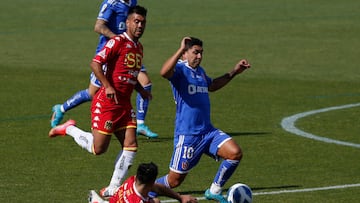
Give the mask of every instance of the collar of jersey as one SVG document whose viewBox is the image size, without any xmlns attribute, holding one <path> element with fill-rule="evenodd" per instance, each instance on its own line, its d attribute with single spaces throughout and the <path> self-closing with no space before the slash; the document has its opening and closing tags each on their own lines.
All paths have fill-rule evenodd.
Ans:
<svg viewBox="0 0 360 203">
<path fill-rule="evenodd" d="M 129 41 L 133 42 L 133 43 L 136 47 L 137 43 L 132 40 L 125 31 L 123 34 Z"/>
</svg>

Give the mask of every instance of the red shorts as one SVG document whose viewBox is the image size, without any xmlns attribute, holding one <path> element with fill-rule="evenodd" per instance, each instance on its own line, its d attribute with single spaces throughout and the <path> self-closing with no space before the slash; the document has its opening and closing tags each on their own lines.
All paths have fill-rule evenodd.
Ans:
<svg viewBox="0 0 360 203">
<path fill-rule="evenodd" d="M 120 98 L 118 98 L 119 104 L 116 104 L 114 99 L 106 98 L 105 92 L 99 90 L 93 99 L 91 109 L 92 129 L 97 130 L 101 133 L 109 135 L 119 130 L 129 128 L 136 128 L 136 113 L 133 109 L 130 101 L 126 102 Z"/>
</svg>

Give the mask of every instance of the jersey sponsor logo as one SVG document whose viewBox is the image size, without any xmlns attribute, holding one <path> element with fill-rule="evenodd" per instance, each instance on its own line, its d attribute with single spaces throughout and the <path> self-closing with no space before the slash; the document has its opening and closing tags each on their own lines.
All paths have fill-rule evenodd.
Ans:
<svg viewBox="0 0 360 203">
<path fill-rule="evenodd" d="M 126 23 L 124 22 L 120 22 L 118 26 L 118 30 L 121 31 L 121 30 L 125 31 L 126 29 Z"/>
<path fill-rule="evenodd" d="M 128 66 L 126 67 L 132 68 L 141 69 L 142 63 L 142 58 L 141 54 L 135 53 L 129 52 L 131 53 L 126 54 L 125 59 L 125 64 Z"/>
<path fill-rule="evenodd" d="M 198 93 L 208 93 L 208 87 L 204 86 L 198 86 L 190 84 L 188 87 L 188 93 L 191 95 Z"/>
</svg>

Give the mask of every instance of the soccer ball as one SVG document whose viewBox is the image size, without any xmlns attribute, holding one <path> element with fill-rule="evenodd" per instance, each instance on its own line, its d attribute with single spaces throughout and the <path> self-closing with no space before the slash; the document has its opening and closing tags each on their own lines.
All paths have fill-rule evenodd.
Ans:
<svg viewBox="0 0 360 203">
<path fill-rule="evenodd" d="M 232 185 L 229 189 L 227 193 L 227 201 L 230 203 L 251 203 L 252 201 L 252 192 L 250 187 L 245 184 L 241 183 L 237 183 L 237 184 Z"/>
</svg>

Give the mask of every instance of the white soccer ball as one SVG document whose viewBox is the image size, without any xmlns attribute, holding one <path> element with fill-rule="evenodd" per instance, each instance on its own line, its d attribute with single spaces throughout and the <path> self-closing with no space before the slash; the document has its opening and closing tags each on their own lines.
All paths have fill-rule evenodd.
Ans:
<svg viewBox="0 0 360 203">
<path fill-rule="evenodd" d="M 252 201 L 252 192 L 250 187 L 245 184 L 241 183 L 237 183 L 237 184 L 232 185 L 229 189 L 227 193 L 227 199 L 229 203 L 251 203 Z"/>
</svg>

